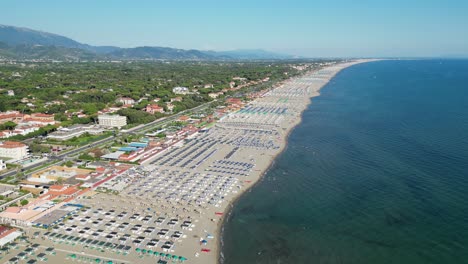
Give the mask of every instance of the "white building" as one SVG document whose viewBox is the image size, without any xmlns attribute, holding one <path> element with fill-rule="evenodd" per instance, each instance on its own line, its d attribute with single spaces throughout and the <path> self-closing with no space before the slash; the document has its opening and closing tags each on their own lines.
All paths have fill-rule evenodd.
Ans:
<svg viewBox="0 0 468 264">
<path fill-rule="evenodd" d="M 4 161 L 2 160 L 0 160 L 0 171 L 6 169 L 6 165 Z"/>
<path fill-rule="evenodd" d="M 3 157 L 10 158 L 14 161 L 20 160 L 28 157 L 29 155 L 29 150 L 28 146 L 20 142 L 8 141 L 3 141 L 5 142 L 0 142 L 0 157 Z"/>
<path fill-rule="evenodd" d="M 126 116 L 114 115 L 99 115 L 98 118 L 99 125 L 107 127 L 115 127 L 120 128 L 126 125 L 127 125 L 127 120 Z"/>
<path fill-rule="evenodd" d="M 135 100 L 131 98 L 127 97 L 121 97 L 117 99 L 116 102 L 121 103 L 124 105 L 131 105 L 135 104 Z"/>
<path fill-rule="evenodd" d="M 73 125 L 73 126 L 61 128 L 57 131 L 49 134 L 47 137 L 48 138 L 56 140 L 63 141 L 71 139 L 75 137 L 78 137 L 86 133 L 88 133 L 92 135 L 95 135 L 102 134 L 105 130 L 94 125 Z"/>
<path fill-rule="evenodd" d="M 172 91 L 174 92 L 172 93 L 179 94 L 187 94 L 189 91 L 190 90 L 186 87 L 174 87 Z"/>
</svg>

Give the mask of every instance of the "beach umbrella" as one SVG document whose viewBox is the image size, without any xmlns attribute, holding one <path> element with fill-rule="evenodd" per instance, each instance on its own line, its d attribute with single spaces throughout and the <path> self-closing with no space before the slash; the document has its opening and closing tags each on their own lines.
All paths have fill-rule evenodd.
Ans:
<svg viewBox="0 0 468 264">
<path fill-rule="evenodd" d="M 140 252 L 145 253 L 148 251 L 145 249 L 144 249 Z"/>
<path fill-rule="evenodd" d="M 153 255 L 158 256 L 159 254 L 160 253 L 155 251 L 154 250 Z"/>
<path fill-rule="evenodd" d="M 75 254 L 73 254 L 69 256 L 72 258 L 75 259 L 77 258 L 77 255 Z"/>
<path fill-rule="evenodd" d="M 97 257 L 94 261 L 97 263 L 100 263 L 102 261 L 98 258 Z"/>
<path fill-rule="evenodd" d="M 167 258 L 169 258 L 173 255 L 169 254 L 166 254 L 165 257 Z"/>
<path fill-rule="evenodd" d="M 148 250 L 147 253 L 149 254 L 153 254 L 153 251 L 152 250 Z"/>
<path fill-rule="evenodd" d="M 136 252 L 140 252 L 142 250 L 140 248 L 136 248 Z"/>
<path fill-rule="evenodd" d="M 109 260 L 108 262 L 107 260 L 107 264 L 113 264 L 113 261 Z"/>
</svg>

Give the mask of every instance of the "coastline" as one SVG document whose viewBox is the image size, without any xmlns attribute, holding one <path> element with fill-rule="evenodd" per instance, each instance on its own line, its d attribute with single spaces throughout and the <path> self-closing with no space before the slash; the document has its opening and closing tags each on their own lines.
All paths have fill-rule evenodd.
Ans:
<svg viewBox="0 0 468 264">
<path fill-rule="evenodd" d="M 294 118 L 293 121 L 285 132 L 281 141 L 279 151 L 269 159 L 269 165 L 259 173 L 258 177 L 253 184 L 249 186 L 241 192 L 238 193 L 229 204 L 225 207 L 223 216 L 218 223 L 215 235 L 218 237 L 218 242 L 215 249 L 217 261 L 212 263 L 224 263 L 223 249 L 224 245 L 223 241 L 224 233 L 224 227 L 232 213 L 232 210 L 243 194 L 249 192 L 263 180 L 265 175 L 273 166 L 277 158 L 287 149 L 289 136 L 293 131 L 302 121 L 304 112 L 312 103 L 312 98 L 320 96 L 320 90 L 325 86 L 340 72 L 345 69 L 355 65 L 374 61 L 378 61 L 375 59 L 367 59 L 365 60 L 358 60 L 351 62 L 343 63 L 332 66 L 340 68 L 332 73 L 334 74 L 329 75 L 325 82 L 314 90 L 307 98 L 307 102 L 302 108 L 298 115 L 298 118 Z M 302 77 L 313 75 L 318 72 L 316 69 L 315 71 L 311 71 L 301 76 L 293 78 L 289 82 Z M 323 68 L 327 70 L 327 67 Z"/>
</svg>

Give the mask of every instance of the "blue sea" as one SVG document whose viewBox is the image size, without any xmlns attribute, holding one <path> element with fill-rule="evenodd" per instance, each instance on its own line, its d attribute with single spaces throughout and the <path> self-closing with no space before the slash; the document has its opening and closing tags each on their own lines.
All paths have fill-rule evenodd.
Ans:
<svg viewBox="0 0 468 264">
<path fill-rule="evenodd" d="M 399 263 L 423 264 L 434 263 L 468 263 L 468 60 L 421 60 L 417 61 L 377 61 L 353 66 L 342 71 L 323 88 L 320 96 L 312 99 L 312 103 L 304 113 L 302 123 L 293 130 L 288 139 L 288 146 L 259 183 L 238 200 L 224 227 L 223 250 L 225 264 L 274 263 Z"/>
</svg>

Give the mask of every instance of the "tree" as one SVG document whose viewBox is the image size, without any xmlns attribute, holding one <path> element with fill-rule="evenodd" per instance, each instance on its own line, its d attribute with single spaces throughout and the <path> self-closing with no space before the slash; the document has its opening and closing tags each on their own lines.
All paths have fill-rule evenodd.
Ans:
<svg viewBox="0 0 468 264">
<path fill-rule="evenodd" d="M 82 160 L 94 160 L 94 158 L 90 155 L 86 153 L 82 153 L 84 154 L 81 154 L 78 158 Z"/>
<path fill-rule="evenodd" d="M 24 199 L 20 201 L 20 204 L 23 206 L 27 205 L 29 202 L 28 200 Z"/>
<path fill-rule="evenodd" d="M 62 177 L 58 177 L 56 181 L 56 184 L 61 185 L 63 184 L 64 179 Z"/>
<path fill-rule="evenodd" d="M 5 129 L 12 130 L 17 126 L 17 124 L 11 121 L 8 121 L 3 124 L 3 125 Z"/>
</svg>

